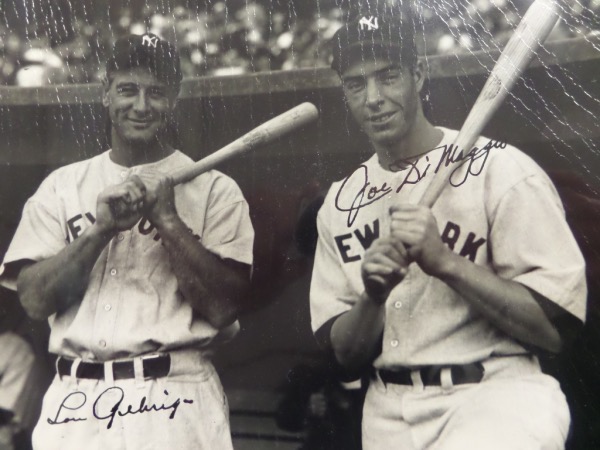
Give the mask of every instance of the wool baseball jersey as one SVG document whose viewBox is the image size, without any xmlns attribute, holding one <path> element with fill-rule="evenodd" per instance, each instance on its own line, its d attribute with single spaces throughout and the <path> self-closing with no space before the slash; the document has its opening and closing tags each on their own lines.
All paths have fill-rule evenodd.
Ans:
<svg viewBox="0 0 600 450">
<path fill-rule="evenodd" d="M 0 346 L 2 350 L 0 354 L 0 408 L 13 412 L 17 421 L 27 428 L 32 428 L 35 423 L 38 403 L 41 399 L 41 395 L 37 380 L 33 378 L 35 367 L 35 355 L 27 342 L 20 336 L 12 332 L 0 333 Z"/>
<path fill-rule="evenodd" d="M 222 338 L 231 338 L 239 328 L 237 322 L 221 332 L 202 319 L 182 297 L 159 233 L 149 221 L 143 218 L 131 230 L 119 232 L 102 251 L 91 272 L 87 289 L 81 302 L 51 316 L 50 352 L 70 357 L 102 361 L 179 348 L 205 347 Z M 95 157 L 60 168 L 48 176 L 25 205 L 21 221 L 4 259 L 2 283 L 15 289 L 15 280 L 6 279 L 5 265 L 20 260 L 41 261 L 56 254 L 80 236 L 95 220 L 97 195 L 109 186 L 120 183 L 145 166 L 170 174 L 176 169 L 193 162 L 190 158 L 178 151 L 157 162 L 131 168 L 120 166 L 110 159 L 110 150 Z M 254 233 L 249 217 L 248 206 L 239 188 L 232 179 L 213 169 L 189 182 L 175 186 L 175 202 L 179 216 L 205 248 L 220 257 L 251 265 Z"/>
<path fill-rule="evenodd" d="M 502 142 L 480 138 L 472 149 L 465 151 L 452 147 L 457 131 L 441 128 L 444 135 L 439 146 L 413 160 L 398 161 L 390 171 L 381 168 L 376 154 L 344 179 L 332 185 L 317 218 L 319 236 L 311 285 L 310 301 L 313 331 L 327 339 L 334 319 L 351 308 L 364 290 L 360 269 L 364 253 L 376 238 L 390 234 L 389 207 L 397 203 L 418 203 L 437 169 L 452 170 L 451 179 L 432 209 L 443 242 L 456 253 L 492 271 L 501 277 L 520 283 L 549 299 L 579 319 L 584 321 L 586 304 L 585 263 L 566 221 L 561 201 L 549 178 L 533 160 L 517 149 Z M 411 264 L 405 279 L 392 290 L 385 304 L 385 322 L 381 353 L 374 363 L 377 368 L 439 364 L 462 364 L 486 359 L 490 356 L 527 353 L 521 344 L 498 329 L 476 312 L 465 299 L 439 279 L 426 275 L 417 264 Z"/>
</svg>

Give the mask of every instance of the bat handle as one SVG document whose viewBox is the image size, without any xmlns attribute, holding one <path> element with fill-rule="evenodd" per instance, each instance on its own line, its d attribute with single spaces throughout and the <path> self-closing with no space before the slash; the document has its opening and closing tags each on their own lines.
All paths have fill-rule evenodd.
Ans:
<svg viewBox="0 0 600 450">
<path fill-rule="evenodd" d="M 122 217 L 127 213 L 128 208 L 124 200 L 120 199 L 114 199 L 110 201 L 108 205 L 113 216 L 113 217 L 117 218 Z"/>
<path fill-rule="evenodd" d="M 365 290 L 367 290 L 376 297 L 381 297 L 385 294 L 387 290 L 386 286 L 386 282 L 382 276 L 378 275 L 370 275 L 365 281 Z"/>
</svg>

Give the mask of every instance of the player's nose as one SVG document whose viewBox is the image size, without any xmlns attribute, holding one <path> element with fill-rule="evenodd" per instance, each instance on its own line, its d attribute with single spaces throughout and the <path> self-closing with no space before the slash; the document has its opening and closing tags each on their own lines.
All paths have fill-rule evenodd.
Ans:
<svg viewBox="0 0 600 450">
<path fill-rule="evenodd" d="M 134 99 L 133 107 L 134 111 L 139 112 L 146 112 L 148 109 L 148 101 L 146 96 L 144 92 L 140 91 L 141 92 L 138 92 Z"/>
<path fill-rule="evenodd" d="M 377 82 L 373 77 L 369 77 L 366 81 L 366 97 L 365 102 L 368 107 L 372 108 L 376 108 L 381 105 L 382 99 L 380 87 Z"/>
</svg>

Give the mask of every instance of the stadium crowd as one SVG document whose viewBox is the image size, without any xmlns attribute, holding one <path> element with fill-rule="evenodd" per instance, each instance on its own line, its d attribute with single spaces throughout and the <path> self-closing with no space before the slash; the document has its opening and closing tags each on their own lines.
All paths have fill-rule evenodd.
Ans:
<svg viewBox="0 0 600 450">
<path fill-rule="evenodd" d="M 99 82 L 105 52 L 118 36 L 131 32 L 139 34 L 149 31 L 176 42 L 181 50 L 184 76 L 229 75 L 271 70 L 283 70 L 328 66 L 331 53 L 328 41 L 352 9 L 344 0 L 316 3 L 310 7 L 297 8 L 293 7 L 282 8 L 278 0 L 251 0 L 234 7 L 224 1 L 208 1 L 205 7 L 192 8 L 183 4 L 161 8 L 150 0 L 144 3 L 144 7 L 133 9 L 130 4 L 112 6 L 111 20 L 94 23 L 93 13 L 80 14 L 66 1 L 53 3 L 60 6 L 33 18 L 39 22 L 36 27 L 29 24 L 25 33 L 16 31 L 0 15 L 0 84 L 26 86 L 65 83 Z M 455 0 L 449 1 L 425 0 L 414 3 L 427 36 L 421 44 L 421 51 L 430 54 L 456 53 L 497 48 L 503 46 L 531 0 Z M 567 19 L 559 22 L 552 37 L 556 39 L 578 36 L 599 28 L 600 0 L 569 0 L 572 4 Z M 393 5 L 398 0 L 384 0 Z"/>
</svg>

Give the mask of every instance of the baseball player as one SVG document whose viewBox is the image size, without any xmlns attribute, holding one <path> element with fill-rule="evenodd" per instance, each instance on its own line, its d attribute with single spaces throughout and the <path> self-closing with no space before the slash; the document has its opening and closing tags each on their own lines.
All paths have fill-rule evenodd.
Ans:
<svg viewBox="0 0 600 450">
<path fill-rule="evenodd" d="M 0 332 L 0 345 L 2 349 L 0 353 L 0 448 L 5 449 L 13 448 L 13 441 L 19 439 L 28 441 L 31 429 L 35 423 L 35 418 L 41 397 L 35 394 L 41 394 L 40 389 L 36 389 L 35 373 L 36 369 L 34 353 L 27 342 L 19 335 L 10 331 Z"/>
<path fill-rule="evenodd" d="M 231 449 L 227 402 L 207 353 L 222 340 L 231 338 L 239 327 L 236 320 L 239 302 L 249 283 L 253 235 L 246 202 L 236 184 L 223 174 L 213 170 L 175 188 L 167 174 L 193 161 L 171 146 L 167 138 L 170 119 L 179 90 L 181 75 L 179 56 L 174 46 L 152 34 L 126 36 L 117 40 L 107 64 L 102 102 L 110 117 L 112 148 L 96 157 L 54 171 L 26 203 L 20 224 L 4 259 L 2 280 L 6 285 L 16 287 L 25 310 L 35 318 L 49 318 L 51 329 L 49 351 L 58 355 L 56 376 L 45 396 L 41 416 L 32 438 L 35 449 L 135 449 Z"/>
<path fill-rule="evenodd" d="M 557 381 L 541 372 L 536 353 L 558 351 L 565 345 L 566 334 L 584 321 L 586 290 L 583 258 L 565 221 L 563 207 L 549 178 L 529 157 L 505 143 L 481 137 L 472 149 L 451 148 L 458 131 L 432 125 L 424 116 L 420 95 L 425 77 L 423 63 L 416 58 L 414 18 L 363 16 L 344 25 L 333 38 L 334 56 L 332 66 L 341 77 L 347 107 L 367 135 L 375 154 L 344 179 L 333 184 L 317 217 L 319 236 L 310 294 L 312 325 L 318 340 L 332 349 L 338 361 L 352 372 L 367 368 L 370 380 L 363 413 L 362 435 L 364 449 L 561 449 L 565 444 L 570 422 L 568 407 Z M 453 170 L 450 182 L 432 209 L 417 205 L 437 169 Z"/>
</svg>

